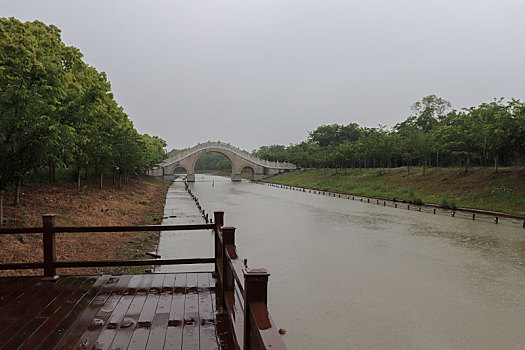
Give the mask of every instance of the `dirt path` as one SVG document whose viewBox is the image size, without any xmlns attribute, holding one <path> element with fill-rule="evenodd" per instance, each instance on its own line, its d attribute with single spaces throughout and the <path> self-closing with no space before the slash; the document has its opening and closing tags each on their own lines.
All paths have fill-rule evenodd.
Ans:
<svg viewBox="0 0 525 350">
<path fill-rule="evenodd" d="M 162 221 L 164 202 L 169 183 L 151 178 L 133 179 L 120 190 L 111 186 L 101 190 L 94 184 L 89 184 L 82 194 L 76 195 L 76 184 L 64 184 L 34 187 L 23 187 L 21 193 L 21 204 L 12 207 L 13 193 L 7 193 L 5 200 L 5 226 L 12 227 L 24 226 L 29 227 L 42 225 L 41 214 L 56 213 L 56 226 L 86 226 L 158 224 Z M 104 260 L 128 258 L 146 258 L 145 252 L 154 250 L 158 240 L 158 232 L 132 233 L 57 234 L 57 260 Z M 26 235 L 0 235 L 0 262 L 33 262 L 42 261 L 42 243 L 41 234 Z M 62 269 L 57 272 L 63 275 L 102 272 L 102 269 L 87 268 L 83 269 Z M 15 275 L 40 274 L 38 270 L 21 270 L 17 271 L 0 271 L 0 276 Z"/>
</svg>

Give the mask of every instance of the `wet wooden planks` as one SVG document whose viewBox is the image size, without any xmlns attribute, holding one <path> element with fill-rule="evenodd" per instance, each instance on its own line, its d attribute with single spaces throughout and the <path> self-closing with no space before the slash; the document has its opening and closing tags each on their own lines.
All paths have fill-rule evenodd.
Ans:
<svg viewBox="0 0 525 350">
<path fill-rule="evenodd" d="M 215 291 L 215 280 L 210 273 L 180 273 L 110 276 L 74 276 L 62 277 L 56 282 L 42 281 L 38 278 L 0 278 L 0 331 L 0 349 L 227 349 L 232 348 L 231 332 L 217 331 L 217 311 Z"/>
</svg>

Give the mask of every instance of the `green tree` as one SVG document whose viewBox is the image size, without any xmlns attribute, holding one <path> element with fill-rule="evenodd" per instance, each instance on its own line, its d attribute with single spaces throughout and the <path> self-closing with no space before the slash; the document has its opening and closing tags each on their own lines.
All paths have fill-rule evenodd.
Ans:
<svg viewBox="0 0 525 350">
<path fill-rule="evenodd" d="M 482 131 L 482 158 L 485 164 L 485 159 L 490 155 L 494 160 L 495 172 L 498 172 L 500 160 L 502 156 L 511 154 L 513 148 L 517 146 L 514 142 L 517 138 L 516 132 L 519 130 L 514 127 L 514 121 L 509 110 L 509 106 L 503 104 L 503 98 L 490 103 L 484 103 L 477 107 L 469 110 L 471 116 L 481 125 Z"/>
<path fill-rule="evenodd" d="M 451 103 L 433 94 L 422 98 L 422 100 L 415 103 L 410 107 L 414 114 L 406 120 L 411 124 L 415 125 L 419 129 L 428 133 L 435 129 L 439 123 L 443 122 L 448 111 L 451 107 Z"/>
<path fill-rule="evenodd" d="M 0 225 L 3 221 L 3 191 L 14 182 L 20 184 L 21 179 L 32 169 L 42 164 L 46 157 L 46 149 L 56 143 L 57 130 L 53 125 L 52 116 L 58 107 L 60 98 L 64 95 L 62 84 L 64 77 L 63 61 L 61 55 L 65 46 L 60 40 L 60 31 L 55 26 L 47 26 L 41 22 L 23 23 L 13 18 L 0 18 Z"/>
<path fill-rule="evenodd" d="M 515 157 L 518 162 L 523 161 L 523 166 L 525 166 L 525 103 L 518 100 L 512 99 L 509 103 L 509 109 L 513 119 L 514 125 L 513 127 L 515 131 L 515 138 L 514 143 L 515 147 L 514 151 Z"/>
<path fill-rule="evenodd" d="M 472 159 L 479 155 L 482 143 L 482 127 L 477 119 L 476 121 L 468 112 L 455 112 L 454 115 L 449 115 L 450 120 L 449 124 L 441 127 L 438 131 L 438 137 L 442 143 L 442 147 L 445 151 L 450 152 L 453 156 L 464 159 L 465 172 L 468 172 L 470 165 Z"/>
</svg>

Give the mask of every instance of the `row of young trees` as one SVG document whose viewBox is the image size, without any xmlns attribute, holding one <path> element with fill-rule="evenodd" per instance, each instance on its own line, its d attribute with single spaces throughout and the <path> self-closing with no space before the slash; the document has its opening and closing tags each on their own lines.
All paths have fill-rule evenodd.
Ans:
<svg viewBox="0 0 525 350">
<path fill-rule="evenodd" d="M 61 39 L 60 31 L 57 27 L 37 21 L 23 23 L 13 18 L 0 18 L 0 195 L 10 186 L 19 186 L 24 177 L 36 170 L 48 166 L 52 182 L 56 167 L 75 169 L 79 192 L 81 170 L 89 168 L 100 177 L 100 187 L 105 173 L 112 172 L 119 177 L 134 173 L 158 163 L 164 158 L 166 143 L 158 137 L 139 134 L 126 114 L 113 98 L 110 84 L 105 74 L 86 64 L 82 59 L 82 54 L 77 48 L 65 45 Z M 0 197 L 0 210 L 3 201 Z"/>
<path fill-rule="evenodd" d="M 320 167 L 345 168 L 352 167 L 379 168 L 407 166 L 410 173 L 410 165 L 421 165 L 424 173 L 427 166 L 464 166 L 466 172 L 472 164 L 487 166 L 493 163 L 497 173 L 499 165 L 513 165 L 522 164 L 525 160 L 525 103 L 517 100 L 504 101 L 503 98 L 459 111 L 452 110 L 449 102 L 434 95 L 428 95 L 412 106 L 412 115 L 402 122 L 389 129 L 381 125 L 376 128 L 361 127 L 353 122 L 347 125 L 322 125 L 310 133 L 308 139 L 298 144 L 287 146 L 280 145 L 264 146 L 253 152 L 254 156 L 274 161 L 289 161 L 301 167 Z"/>
</svg>

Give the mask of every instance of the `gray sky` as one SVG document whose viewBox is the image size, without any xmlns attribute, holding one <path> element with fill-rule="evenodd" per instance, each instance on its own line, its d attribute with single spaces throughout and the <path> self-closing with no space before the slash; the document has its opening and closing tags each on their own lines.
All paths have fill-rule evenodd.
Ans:
<svg viewBox="0 0 525 350">
<path fill-rule="evenodd" d="M 322 124 L 355 122 L 363 126 L 392 125 L 405 119 L 410 113 L 410 105 L 429 94 L 435 94 L 450 101 L 455 109 L 481 104 L 497 97 L 525 99 L 525 0 L 370 0 L 366 1 L 334 0 L 176 0 L 150 1 L 110 0 L 98 1 L 44 0 L 0 0 L 0 16 L 17 18 L 24 21 L 37 19 L 61 27 L 64 43 L 77 47 L 84 53 L 86 62 L 107 73 L 118 102 L 130 116 L 139 132 L 160 136 L 168 142 L 168 149 L 188 147 L 209 140 L 222 140 L 251 151 L 261 145 L 297 143 L 305 139 L 309 131 Z"/>
</svg>

